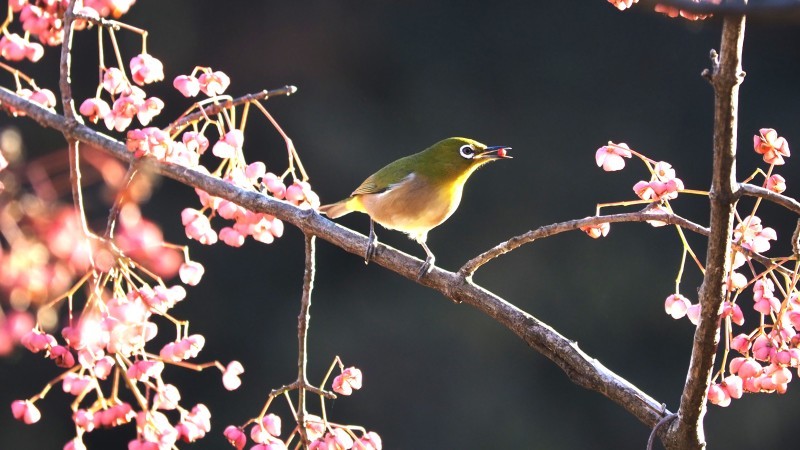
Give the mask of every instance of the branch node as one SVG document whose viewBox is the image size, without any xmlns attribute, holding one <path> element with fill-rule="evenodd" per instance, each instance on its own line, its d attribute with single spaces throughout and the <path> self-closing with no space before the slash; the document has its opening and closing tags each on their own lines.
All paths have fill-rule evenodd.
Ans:
<svg viewBox="0 0 800 450">
<path fill-rule="evenodd" d="M 707 68 L 702 71 L 701 76 L 706 79 L 710 82 L 713 82 L 715 76 L 719 73 L 720 63 L 719 55 L 715 49 L 711 49 L 709 52 L 709 57 L 711 61 L 711 69 Z"/>
</svg>

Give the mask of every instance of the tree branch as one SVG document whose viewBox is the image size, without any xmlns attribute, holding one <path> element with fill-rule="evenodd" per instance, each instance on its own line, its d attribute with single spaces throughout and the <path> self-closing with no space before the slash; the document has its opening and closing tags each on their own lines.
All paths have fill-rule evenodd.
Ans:
<svg viewBox="0 0 800 450">
<path fill-rule="evenodd" d="M 539 239 L 548 237 L 568 231 L 576 230 L 583 227 L 599 225 L 605 223 L 658 221 L 679 226 L 699 234 L 709 235 L 708 229 L 677 215 L 663 212 L 650 212 L 651 205 L 637 212 L 608 215 L 594 216 L 546 225 L 511 238 L 501 243 L 468 261 L 459 269 L 458 273 L 466 277 L 471 277 L 478 268 L 495 258 L 511 251 L 521 246 Z"/>
<path fill-rule="evenodd" d="M 437 267 L 417 282 L 418 269 L 423 261 L 380 243 L 371 261 L 413 281 L 437 290 L 450 299 L 468 304 L 508 328 L 531 347 L 557 364 L 574 383 L 600 393 L 620 405 L 646 425 L 652 427 L 665 415 L 670 413 L 663 405 L 579 349 L 577 343 L 569 340 L 542 322 L 496 295 L 475 284 L 464 276 Z M 257 192 L 241 189 L 227 182 L 182 166 L 169 164 L 146 158 L 139 161 L 139 170 L 149 170 L 242 206 L 254 212 L 271 214 L 291 224 L 307 234 L 316 236 L 358 256 L 365 254 L 368 240 L 365 236 L 341 226 L 321 216 L 312 210 L 302 210 L 288 203 L 272 199 Z M 0 103 L 25 111 L 32 118 L 44 126 L 62 132 L 67 139 L 77 139 L 86 144 L 91 145 L 119 159 L 130 162 L 135 159 L 122 143 L 82 125 L 69 128 L 65 119 L 21 98 L 4 88 L 0 88 Z"/>
<path fill-rule="evenodd" d="M 745 195 L 759 198 L 763 198 L 776 204 L 782 206 L 790 211 L 800 215 L 800 202 L 794 199 L 758 186 L 746 183 L 741 183 L 737 192 L 739 196 Z"/>
<path fill-rule="evenodd" d="M 791 9 L 800 6 L 800 0 L 763 0 L 750 4 L 745 2 L 724 0 L 719 3 L 709 0 L 702 0 L 698 1 L 690 0 L 642 0 L 643 5 L 653 6 L 660 4 L 677 8 L 693 13 L 704 14 L 733 14 L 737 15 L 759 13 L 773 13 Z"/>
<path fill-rule="evenodd" d="M 730 265 L 731 251 L 731 239 L 738 186 L 735 179 L 735 166 L 738 101 L 738 90 L 743 78 L 741 62 L 745 23 L 745 17 L 741 15 L 724 17 L 719 60 L 713 57 L 710 75 L 715 94 L 713 175 L 710 193 L 710 231 L 706 261 L 706 270 L 699 296 L 701 307 L 700 321 L 696 330 L 688 374 L 678 413 L 678 420 L 672 422 L 668 432 L 669 438 L 662 441 L 668 449 L 705 448 L 705 439 L 702 422 L 705 411 L 706 401 L 719 339 L 720 314 Z"/>
<path fill-rule="evenodd" d="M 302 440 L 305 446 L 308 442 L 308 437 L 306 431 L 305 422 L 307 413 L 306 406 L 306 386 L 308 386 L 307 371 L 307 337 L 309 326 L 310 317 L 311 295 L 313 287 L 315 268 L 315 236 L 307 234 L 305 236 L 305 264 L 301 302 L 301 308 L 298 317 L 298 381 L 300 385 L 298 392 L 297 420 Z"/>
<path fill-rule="evenodd" d="M 264 90 L 260 92 L 248 94 L 237 98 L 230 98 L 226 100 L 208 105 L 197 111 L 179 118 L 166 127 L 166 131 L 171 133 L 177 129 L 193 122 L 219 113 L 225 109 L 258 100 L 266 100 L 272 97 L 281 96 L 288 96 L 297 92 L 297 87 L 288 85 L 281 88 L 270 90 Z"/>
</svg>

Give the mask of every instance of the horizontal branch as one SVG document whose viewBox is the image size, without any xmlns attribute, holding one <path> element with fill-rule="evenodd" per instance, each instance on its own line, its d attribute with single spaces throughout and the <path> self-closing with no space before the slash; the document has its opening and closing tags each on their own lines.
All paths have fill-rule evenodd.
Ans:
<svg viewBox="0 0 800 450">
<path fill-rule="evenodd" d="M 269 98 L 279 96 L 288 96 L 297 92 L 297 87 L 289 85 L 280 88 L 269 90 L 264 90 L 260 92 L 248 94 L 235 98 L 230 98 L 210 104 L 195 112 L 179 118 L 168 126 L 165 130 L 171 132 L 183 126 L 210 116 L 220 113 L 222 110 L 254 101 L 259 100 L 266 100 Z"/>
<path fill-rule="evenodd" d="M 411 280 L 436 290 L 452 300 L 470 305 L 511 330 L 532 348 L 547 357 L 560 367 L 575 384 L 600 393 L 618 404 L 649 427 L 654 426 L 668 412 L 664 406 L 581 350 L 575 342 L 569 340 L 544 323 L 498 296 L 479 286 L 463 275 L 434 267 L 431 272 L 417 281 L 418 270 L 423 261 L 383 244 L 379 244 L 371 261 Z M 314 235 L 360 257 L 366 251 L 368 240 L 365 236 L 328 220 L 312 210 L 303 210 L 285 202 L 272 199 L 257 192 L 242 189 L 222 180 L 185 167 L 145 158 L 136 162 L 139 170 L 149 170 L 242 206 L 254 212 L 271 214 L 293 225 L 305 233 Z M 25 111 L 32 118 L 44 126 L 62 132 L 67 139 L 75 139 L 95 147 L 119 159 L 131 162 L 135 159 L 122 143 L 80 124 L 68 124 L 64 118 L 15 95 L 6 89 L 0 87 L 0 103 Z"/>
<path fill-rule="evenodd" d="M 715 14 L 719 15 L 728 14 L 742 14 L 765 13 L 771 13 L 800 8 L 800 0 L 756 0 L 747 3 L 743 2 L 734 2 L 723 0 L 720 4 L 709 0 L 702 0 L 698 1 L 690 0 L 643 0 L 642 4 L 653 6 L 657 4 L 673 7 L 689 12 L 701 14 Z"/>
<path fill-rule="evenodd" d="M 673 225 L 677 225 L 699 234 L 708 235 L 708 229 L 677 215 L 665 212 L 651 212 L 650 206 L 638 212 L 624 213 L 609 215 L 593 216 L 581 219 L 576 219 L 543 226 L 507 240 L 470 260 L 459 269 L 459 273 L 470 278 L 480 266 L 501 255 L 509 252 L 521 246 L 539 239 L 548 237 L 565 232 L 579 229 L 585 227 L 597 226 L 606 223 L 658 221 Z"/>
<path fill-rule="evenodd" d="M 758 186 L 746 183 L 739 184 L 739 189 L 737 193 L 739 196 L 744 195 L 761 198 L 782 206 L 791 211 L 799 215 L 800 215 L 800 202 L 794 199 Z"/>
</svg>

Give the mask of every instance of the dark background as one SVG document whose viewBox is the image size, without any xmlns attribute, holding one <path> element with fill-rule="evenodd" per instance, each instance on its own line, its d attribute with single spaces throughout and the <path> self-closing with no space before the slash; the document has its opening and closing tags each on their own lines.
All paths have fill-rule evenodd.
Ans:
<svg viewBox="0 0 800 450">
<path fill-rule="evenodd" d="M 718 48 L 721 23 L 716 19 L 698 23 L 669 19 L 640 7 L 621 14 L 604 0 L 576 2 L 342 1 L 285 2 L 140 1 L 122 20 L 150 31 L 148 50 L 165 63 L 166 81 L 147 92 L 163 97 L 169 106 L 155 123 L 162 127 L 191 104 L 173 93 L 170 80 L 200 64 L 227 72 L 233 96 L 292 83 L 300 88 L 296 96 L 271 100 L 266 104 L 294 141 L 322 201 L 338 201 L 381 165 L 449 136 L 467 136 L 492 145 L 512 145 L 514 158 L 478 172 L 467 186 L 461 207 L 428 241 L 441 267 L 454 271 L 469 258 L 507 238 L 545 224 L 593 215 L 596 203 L 632 199 L 631 185 L 648 176 L 643 166 L 632 160 L 623 172 L 605 173 L 594 165 L 594 151 L 609 140 L 623 141 L 654 159 L 671 161 L 688 188 L 708 189 L 710 180 L 713 95 L 700 72 L 709 65 L 708 50 Z M 555 365 L 530 349 L 506 329 L 472 310 L 319 240 L 310 337 L 310 380 L 319 383 L 335 354 L 364 371 L 363 390 L 328 406 L 329 418 L 338 423 L 357 423 L 380 433 L 386 449 L 438 448 L 643 449 L 650 431 L 614 403 L 570 383 Z M 606 239 L 594 241 L 577 232 L 539 241 L 493 261 L 478 272 L 475 281 L 551 325 L 609 367 L 675 411 L 685 379 L 693 328 L 686 318 L 677 322 L 664 314 L 663 301 L 672 291 L 682 251 L 674 229 L 619 223 Z M 199 374 L 169 367 L 164 377 L 182 388 L 185 406 L 203 401 L 212 410 L 212 433 L 189 449 L 226 448 L 222 429 L 258 414 L 269 390 L 289 382 L 295 377 L 296 323 L 302 275 L 302 234 L 288 227 L 285 237 L 268 246 L 249 241 L 242 249 L 191 244 L 192 256 L 207 265 L 206 278 L 175 311 L 208 339 L 200 360 L 241 360 L 246 368 L 241 389 L 226 393 L 215 370 Z M 752 151 L 751 136 L 761 127 L 774 127 L 793 144 L 798 142 L 800 83 L 800 29 L 790 13 L 748 19 L 744 61 L 747 77 L 741 89 L 739 178 L 764 165 Z M 21 350 L 0 363 L 0 448 L 60 448 L 75 433 L 68 418 L 69 398 L 57 388 L 39 405 L 44 419 L 31 427 L 12 420 L 8 404 L 38 391 L 58 371 L 41 357 Z M 796 441 L 797 384 L 792 382 L 786 395 L 749 395 L 724 409 L 712 405 L 704 423 L 710 448 L 767 448 Z M 178 212 L 198 203 L 191 190 L 165 179 L 144 212 L 162 224 L 169 241 L 185 243 Z M 246 155 L 282 172 L 286 165 L 284 144 L 265 119 L 253 112 L 247 127 Z M 78 35 L 75 80 L 78 100 L 92 94 L 97 72 L 94 32 Z M 17 121 L 32 155 L 63 149 L 63 138 L 25 121 Z M 88 434 L 89 448 L 124 448 L 136 431 L 131 426 Z M 784 239 L 769 254 L 785 253 L 794 218 L 766 205 L 762 216 Z M 672 206 L 691 219 L 707 224 L 706 199 L 684 195 Z M 49 49 L 47 59 L 30 70 L 42 86 L 56 89 L 57 51 Z M 422 249 L 399 233 L 378 229 L 381 241 L 421 257 Z M 689 264 L 681 290 L 695 302 L 700 276 Z M 139 37 L 120 32 L 125 60 L 140 52 Z M 795 160 L 777 170 L 788 179 L 789 195 L 797 195 Z M 366 234 L 366 216 L 353 214 L 338 221 Z M 739 300 L 753 327 L 750 293 Z M 284 403 L 278 400 L 276 410 L 290 424 Z M 703 239 L 689 236 L 701 258 Z"/>
</svg>

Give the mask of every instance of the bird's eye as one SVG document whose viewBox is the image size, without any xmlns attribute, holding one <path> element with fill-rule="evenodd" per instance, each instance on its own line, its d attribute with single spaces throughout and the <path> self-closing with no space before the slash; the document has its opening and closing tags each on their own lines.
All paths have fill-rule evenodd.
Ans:
<svg viewBox="0 0 800 450">
<path fill-rule="evenodd" d="M 475 154 L 475 150 L 469 145 L 463 145 L 462 147 L 461 145 L 459 152 L 461 156 L 467 159 L 471 159 L 473 158 Z"/>
</svg>

